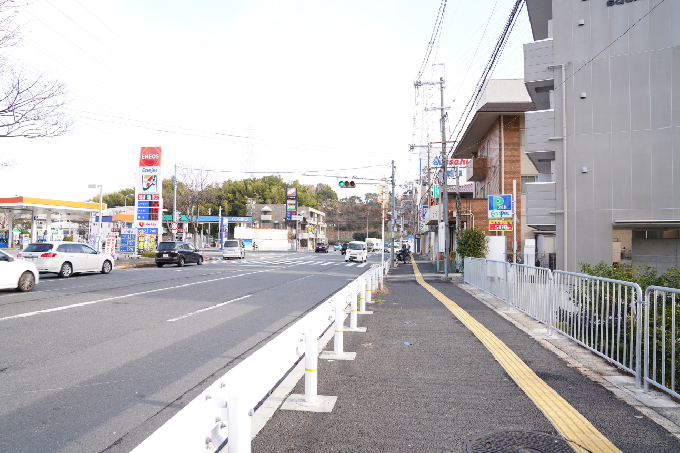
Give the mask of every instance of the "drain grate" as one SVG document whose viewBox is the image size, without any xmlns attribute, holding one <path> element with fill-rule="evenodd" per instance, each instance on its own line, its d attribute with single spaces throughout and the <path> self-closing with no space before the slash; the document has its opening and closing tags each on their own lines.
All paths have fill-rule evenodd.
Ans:
<svg viewBox="0 0 680 453">
<path fill-rule="evenodd" d="M 499 430 L 476 434 L 469 437 L 465 440 L 463 445 L 465 453 L 574 453 L 574 449 L 570 445 L 570 443 L 563 438 L 539 432 L 518 430 Z"/>
</svg>

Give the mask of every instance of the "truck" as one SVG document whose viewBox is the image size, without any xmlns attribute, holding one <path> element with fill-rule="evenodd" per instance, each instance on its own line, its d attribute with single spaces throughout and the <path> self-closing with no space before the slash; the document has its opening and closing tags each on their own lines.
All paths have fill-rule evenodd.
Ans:
<svg viewBox="0 0 680 453">
<path fill-rule="evenodd" d="M 367 250 L 369 252 L 371 252 L 381 250 L 381 242 L 379 239 L 375 238 L 366 238 Z"/>
</svg>

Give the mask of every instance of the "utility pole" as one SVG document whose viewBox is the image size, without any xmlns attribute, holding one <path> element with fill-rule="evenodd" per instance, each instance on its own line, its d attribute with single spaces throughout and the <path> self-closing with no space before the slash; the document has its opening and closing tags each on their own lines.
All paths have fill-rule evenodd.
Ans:
<svg viewBox="0 0 680 453">
<path fill-rule="evenodd" d="M 394 160 L 392 160 L 392 207 L 391 226 L 390 230 L 391 234 L 391 263 L 394 263 L 394 230 L 396 225 L 395 206 L 395 169 Z"/>
<path fill-rule="evenodd" d="M 173 200 L 173 222 L 177 222 L 178 221 L 177 216 L 177 208 L 176 204 L 177 194 L 177 166 L 175 163 L 175 171 L 173 185 L 173 193 L 174 191 Z M 177 230 L 173 230 L 173 241 L 176 241 Z"/>
<path fill-rule="evenodd" d="M 448 281 L 449 275 L 448 260 L 449 240 L 449 229 L 448 206 L 448 194 L 447 181 L 448 177 L 447 170 L 447 163 L 448 159 L 446 151 L 446 116 L 444 102 L 444 91 L 445 85 L 444 78 L 440 77 L 441 99 L 441 125 L 442 141 L 443 187 L 443 201 L 442 214 L 444 218 L 444 246 L 444 279 Z"/>
</svg>

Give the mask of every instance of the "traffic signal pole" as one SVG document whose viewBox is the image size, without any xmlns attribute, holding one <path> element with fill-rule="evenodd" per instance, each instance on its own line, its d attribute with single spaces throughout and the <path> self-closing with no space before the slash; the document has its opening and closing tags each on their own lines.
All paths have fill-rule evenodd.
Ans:
<svg viewBox="0 0 680 453">
<path fill-rule="evenodd" d="M 448 159 L 446 151 L 446 116 L 444 104 L 444 91 L 445 85 L 444 78 L 440 77 L 441 99 L 441 122 L 442 144 L 443 182 L 443 199 L 442 214 L 444 218 L 444 246 L 444 279 L 448 281 L 449 275 L 449 270 L 448 265 L 449 261 L 448 257 L 449 243 L 449 227 L 448 204 L 448 194 L 447 181 L 448 177 L 447 168 L 447 163 Z"/>
</svg>

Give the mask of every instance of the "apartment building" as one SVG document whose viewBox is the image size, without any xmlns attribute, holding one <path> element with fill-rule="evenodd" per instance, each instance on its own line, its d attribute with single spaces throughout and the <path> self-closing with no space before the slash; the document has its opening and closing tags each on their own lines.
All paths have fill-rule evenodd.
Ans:
<svg viewBox="0 0 680 453">
<path fill-rule="evenodd" d="M 488 236 L 505 237 L 503 249 L 509 254 L 513 252 L 513 236 L 517 242 L 518 259 L 523 260 L 522 252 L 526 240 L 535 241 L 535 231 L 527 226 L 523 190 L 527 182 L 534 182 L 538 180 L 538 171 L 525 154 L 524 145 L 524 133 L 525 113 L 535 108 L 526 90 L 522 79 L 493 80 L 487 81 L 483 91 L 476 103 L 474 116 L 464 132 L 454 151 L 454 158 L 472 159 L 466 170 L 466 179 L 471 184 L 469 196 L 464 196 L 461 205 L 460 219 L 464 228 L 478 227 L 483 229 Z M 516 187 L 516 207 L 518 222 L 514 225 L 515 233 L 508 231 L 489 231 L 488 200 L 489 195 L 513 194 L 513 180 Z M 455 196 L 449 196 L 449 211 L 455 212 Z"/>
<path fill-rule="evenodd" d="M 534 41 L 524 45 L 525 86 L 537 110 L 526 113 L 526 152 L 539 171 L 539 182 L 527 185 L 527 224 L 534 229 L 556 233 L 557 268 L 576 272 L 580 262 L 617 262 L 620 244 L 630 244 L 634 264 L 666 262 L 673 266 L 680 254 L 680 94 L 680 2 L 655 0 L 618 1 L 604 0 L 526 0 Z"/>
</svg>

